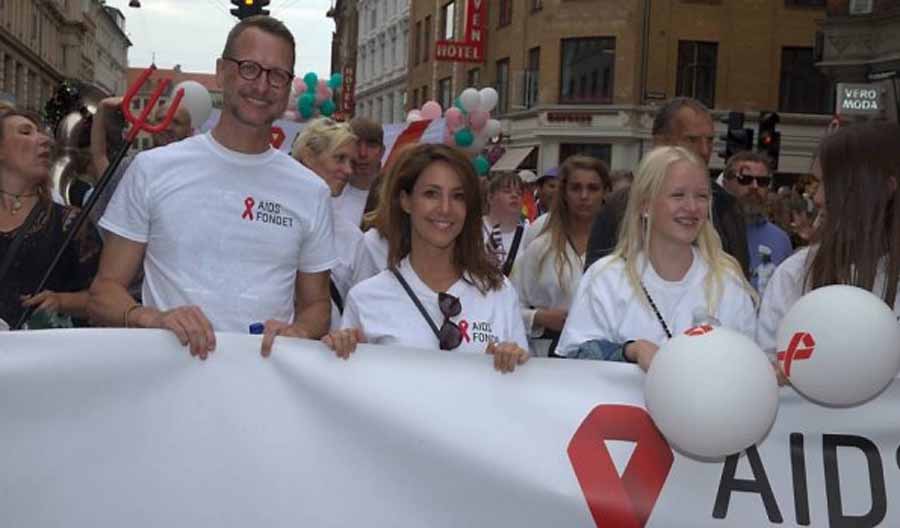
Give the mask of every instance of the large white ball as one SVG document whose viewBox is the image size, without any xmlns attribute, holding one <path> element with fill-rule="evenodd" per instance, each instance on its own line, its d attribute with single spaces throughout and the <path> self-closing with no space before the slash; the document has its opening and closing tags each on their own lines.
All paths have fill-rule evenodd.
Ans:
<svg viewBox="0 0 900 528">
<path fill-rule="evenodd" d="M 780 323 L 776 335 L 779 364 L 794 388 L 810 399 L 827 405 L 846 406 L 862 403 L 881 392 L 900 373 L 900 325 L 891 309 L 879 297 L 864 289 L 842 285 L 833 285 L 815 289 L 798 300 L 790 309 Z"/>
<path fill-rule="evenodd" d="M 481 103 L 481 97 L 478 90 L 474 88 L 467 88 L 459 95 L 460 102 L 463 108 L 470 113 L 478 110 Z"/>
<path fill-rule="evenodd" d="M 760 441 L 767 433 L 774 421 L 778 409 L 779 393 L 774 369 L 764 352 L 749 338 L 735 331 L 720 327 L 701 327 L 676 336 L 662 345 L 651 363 L 645 379 L 645 399 L 647 409 L 659 429 L 671 445 L 688 455 L 704 459 L 716 459 L 739 452 Z"/>
<path fill-rule="evenodd" d="M 202 85 L 196 81 L 188 80 L 180 83 L 173 88 L 173 95 L 180 89 L 184 89 L 184 95 L 181 101 L 180 105 L 186 108 L 191 118 L 191 125 L 192 129 L 198 129 L 203 126 L 210 116 L 212 109 L 212 100 L 208 90 Z"/>
</svg>

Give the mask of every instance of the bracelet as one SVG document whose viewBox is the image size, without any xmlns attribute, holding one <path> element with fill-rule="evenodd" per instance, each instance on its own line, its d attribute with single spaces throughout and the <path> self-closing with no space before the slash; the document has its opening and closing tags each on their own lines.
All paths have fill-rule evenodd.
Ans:
<svg viewBox="0 0 900 528">
<path fill-rule="evenodd" d="M 622 356 L 625 361 L 625 362 L 632 363 L 637 363 L 637 361 L 635 360 L 630 360 L 627 356 L 625 352 L 628 345 L 633 343 L 636 341 L 632 340 L 627 340 L 629 341 L 624 342 L 621 349 L 622 351 Z"/>
<path fill-rule="evenodd" d="M 135 310 L 142 307 L 142 305 L 138 303 L 134 303 L 124 311 L 123 317 L 124 327 L 129 328 L 130 327 L 129 322 L 129 315 Z"/>
</svg>

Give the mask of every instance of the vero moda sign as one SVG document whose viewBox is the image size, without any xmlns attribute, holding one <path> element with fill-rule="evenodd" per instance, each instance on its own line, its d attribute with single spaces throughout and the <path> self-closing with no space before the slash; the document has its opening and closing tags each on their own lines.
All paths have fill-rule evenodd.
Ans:
<svg viewBox="0 0 900 528">
<path fill-rule="evenodd" d="M 672 450 L 643 407 L 643 375 L 636 366 L 609 362 L 533 359 L 508 376 L 495 373 L 489 356 L 363 344 L 346 362 L 315 341 L 278 338 L 271 358 L 259 357 L 260 336 L 217 333 L 216 351 L 206 362 L 197 362 L 168 332 L 126 329 L 87 329 L 0 333 L 0 525 L 36 528 L 55 526 L 215 526 L 219 528 L 254 526 L 526 527 L 671 528 L 797 526 L 826 527 L 900 527 L 900 507 L 891 497 L 900 497 L 900 389 L 895 382 L 874 400 L 853 408 L 827 408 L 810 403 L 786 387 L 781 390 L 779 414 L 768 436 L 758 445 L 720 461 L 700 462 Z M 273 215 L 273 202 L 255 194 L 233 202 L 256 221 L 262 210 Z M 800 337 L 793 353 L 795 361 L 809 344 Z"/>
</svg>

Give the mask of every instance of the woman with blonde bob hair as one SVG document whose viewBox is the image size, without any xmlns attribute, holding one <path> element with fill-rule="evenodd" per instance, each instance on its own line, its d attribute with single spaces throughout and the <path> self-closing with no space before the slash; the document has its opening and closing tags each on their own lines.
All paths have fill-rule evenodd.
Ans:
<svg viewBox="0 0 900 528">
<path fill-rule="evenodd" d="M 360 341 L 492 355 L 494 368 L 507 373 L 528 360 L 527 345 L 515 291 L 486 253 L 482 236 L 482 205 L 478 179 L 469 160 L 459 151 L 445 145 L 423 144 L 406 150 L 392 168 L 384 194 L 385 232 L 388 242 L 388 269 L 351 288 L 340 331 L 332 332 L 322 340 L 341 357 L 348 358 Z"/>
<path fill-rule="evenodd" d="M 357 149 L 357 138 L 347 123 L 340 123 L 328 118 L 321 118 L 309 122 L 297 137 L 292 146 L 292 156 L 323 180 L 329 188 L 333 199 L 341 195 L 353 171 L 352 165 Z M 331 329 L 338 328 L 346 297 L 351 286 L 357 282 L 360 275 L 371 276 L 375 270 L 368 270 L 369 260 L 363 258 L 362 233 L 359 228 L 344 216 L 336 214 L 332 202 L 332 215 L 334 226 L 334 240 L 338 263 L 331 271 L 331 282 L 330 286 L 332 303 Z"/>
<path fill-rule="evenodd" d="M 568 357 L 635 362 L 646 371 L 659 347 L 665 340 L 697 324 L 711 321 L 753 337 L 755 326 L 754 295 L 737 262 L 723 251 L 720 239 L 710 222 L 711 204 L 710 182 L 705 165 L 684 147 L 655 147 L 641 162 L 632 185 L 617 247 L 611 255 L 594 263 L 582 277 L 557 349 Z"/>
</svg>

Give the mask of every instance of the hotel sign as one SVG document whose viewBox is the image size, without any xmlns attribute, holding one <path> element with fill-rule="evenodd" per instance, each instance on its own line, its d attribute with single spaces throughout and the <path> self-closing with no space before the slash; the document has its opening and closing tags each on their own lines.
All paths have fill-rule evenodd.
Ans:
<svg viewBox="0 0 900 528">
<path fill-rule="evenodd" d="M 435 42 L 435 60 L 439 61 L 480 63 L 484 62 L 486 40 L 487 12 L 487 0 L 466 0 L 466 21 L 463 41 L 451 40 L 441 40 Z"/>
</svg>

